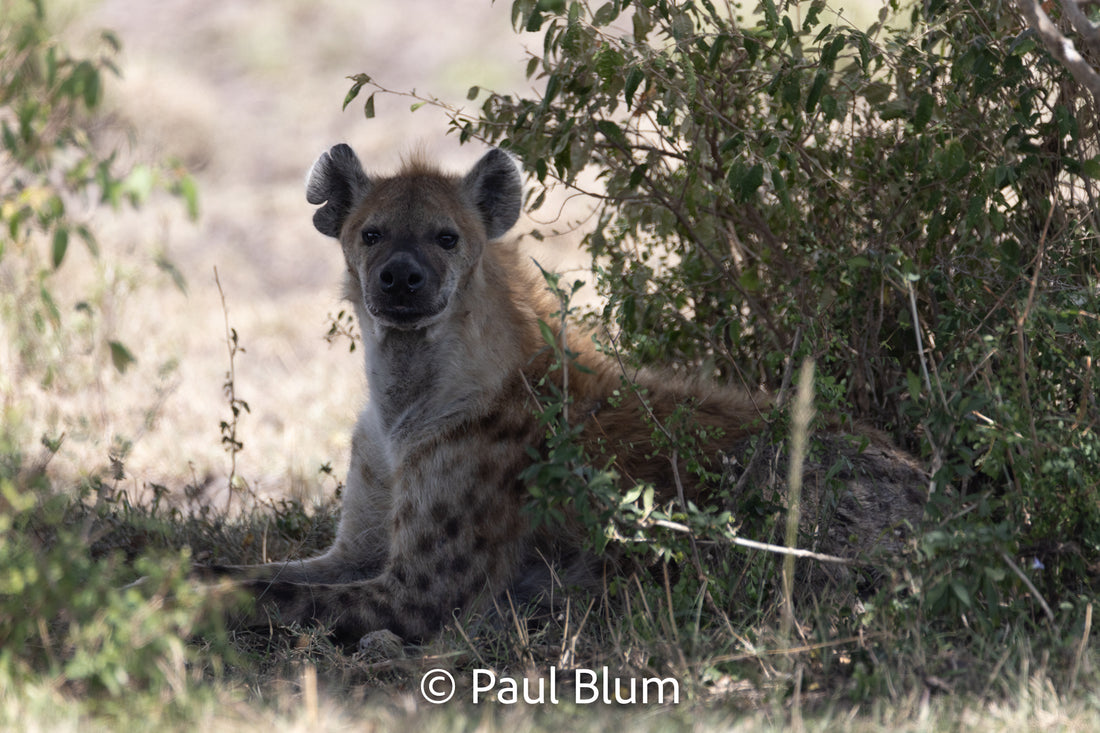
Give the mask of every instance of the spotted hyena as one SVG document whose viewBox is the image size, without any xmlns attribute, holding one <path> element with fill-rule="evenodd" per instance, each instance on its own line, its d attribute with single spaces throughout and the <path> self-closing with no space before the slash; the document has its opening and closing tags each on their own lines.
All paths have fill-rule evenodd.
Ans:
<svg viewBox="0 0 1100 733">
<path fill-rule="evenodd" d="M 551 591 L 554 578 L 582 584 L 596 582 L 602 569 L 569 528 L 533 529 L 524 511 L 530 493 L 520 477 L 546 439 L 537 415 L 536 386 L 551 372 L 554 358 L 540 331 L 540 321 L 553 325 L 558 305 L 537 273 L 512 245 L 499 241 L 516 222 L 521 210 L 521 180 L 514 162 L 503 151 L 491 150 L 464 176 L 447 175 L 418 160 L 391 177 L 368 176 L 350 147 L 338 144 L 319 158 L 308 175 L 307 200 L 320 207 L 312 218 L 319 232 L 340 241 L 346 263 L 346 297 L 354 304 L 362 334 L 369 399 L 355 426 L 341 517 L 334 545 L 320 557 L 235 569 L 257 600 L 257 614 L 274 613 L 282 622 L 323 623 L 348 640 L 385 629 L 409 640 L 433 634 L 458 612 L 485 606 L 506 592 L 526 600 Z M 623 389 L 621 365 L 577 338 L 569 346 L 578 353 L 567 377 L 571 420 L 581 423 L 581 441 L 589 451 L 615 457 L 613 467 L 624 482 L 649 482 L 666 498 L 702 498 L 690 472 L 652 448 L 653 418 L 662 420 L 689 404 L 694 425 L 719 429 L 706 449 L 709 456 L 744 456 L 772 406 L 767 396 L 644 370 L 632 377 L 638 389 Z M 827 466 L 845 487 L 831 504 L 835 521 L 823 531 L 825 549 L 860 549 L 893 537 L 905 522 L 914 523 L 921 517 L 925 477 L 912 460 L 870 432 L 859 446 L 839 435 L 823 437 L 827 455 L 806 469 L 805 515 L 824 502 L 820 490 Z M 779 452 L 774 450 L 750 469 L 752 481 L 764 481 Z"/>
</svg>

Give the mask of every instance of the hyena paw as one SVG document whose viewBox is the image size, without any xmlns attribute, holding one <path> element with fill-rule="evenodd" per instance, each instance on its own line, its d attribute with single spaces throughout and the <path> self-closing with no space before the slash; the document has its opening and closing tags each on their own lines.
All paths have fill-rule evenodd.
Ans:
<svg viewBox="0 0 1100 733">
<path fill-rule="evenodd" d="M 403 642 L 401 638 L 389 630 L 384 629 L 370 632 L 361 637 L 358 643 L 358 653 L 364 657 L 366 661 L 385 661 L 405 658 Z"/>
</svg>

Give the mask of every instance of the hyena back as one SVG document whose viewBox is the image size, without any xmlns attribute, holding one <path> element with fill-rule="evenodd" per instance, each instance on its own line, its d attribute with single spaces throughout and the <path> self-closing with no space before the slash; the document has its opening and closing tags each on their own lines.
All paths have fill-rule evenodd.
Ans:
<svg viewBox="0 0 1100 733">
<path fill-rule="evenodd" d="M 515 224 L 521 209 L 521 179 L 510 157 L 492 149 L 464 177 L 448 176 L 419 161 L 390 177 L 369 177 L 348 145 L 337 145 L 317 159 L 307 179 L 307 201 L 321 206 L 313 216 L 317 230 L 340 241 L 346 261 L 346 296 L 355 306 L 364 345 L 369 399 L 354 428 L 351 460 L 336 539 L 330 550 L 317 558 L 234 569 L 259 602 L 256 616 L 273 609 L 283 623 L 323 622 L 347 640 L 385 629 L 409 640 L 430 636 L 460 611 L 483 606 L 507 591 L 525 598 L 551 590 L 547 558 L 564 559 L 577 583 L 594 582 L 600 571 L 599 559 L 586 556 L 576 533 L 531 530 L 523 511 L 529 495 L 519 476 L 532 461 L 528 448 L 541 446 L 544 436 L 532 388 L 549 372 L 553 358 L 540 332 L 539 321 L 553 323 L 558 304 L 513 246 L 497 241 Z M 624 399 L 611 399 L 622 386 L 620 364 L 575 339 L 570 343 L 584 369 L 570 368 L 568 382 L 572 414 L 584 422 L 582 440 L 590 451 L 612 453 L 618 473 L 632 482 L 651 482 L 667 499 L 677 495 L 677 480 L 687 499 L 698 499 L 701 489 L 688 473 L 652 451 L 652 418 L 665 419 L 685 404 L 693 405 L 692 420 L 721 434 L 706 449 L 710 456 L 737 456 L 762 429 L 771 401 L 765 396 L 643 371 L 634 378 L 642 389 Z M 839 447 L 847 456 L 846 490 L 837 507 L 842 520 L 836 543 L 860 549 L 890 539 L 904 522 L 915 523 L 921 516 L 925 476 L 910 458 L 869 432 L 870 448 Z M 810 505 L 814 505 L 814 469 L 809 467 Z"/>
</svg>

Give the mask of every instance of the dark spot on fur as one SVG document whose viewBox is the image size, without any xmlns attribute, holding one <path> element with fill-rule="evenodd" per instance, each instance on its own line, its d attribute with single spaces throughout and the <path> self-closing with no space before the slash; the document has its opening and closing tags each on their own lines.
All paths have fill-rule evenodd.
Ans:
<svg viewBox="0 0 1100 733">
<path fill-rule="evenodd" d="M 454 518 L 450 508 L 441 504 L 436 504 L 432 506 L 431 512 L 431 516 L 433 523 L 438 524 L 442 523 L 450 518 Z"/>
<path fill-rule="evenodd" d="M 429 554 L 435 549 L 438 538 L 432 534 L 424 533 L 418 538 L 415 549 L 418 554 Z"/>
<path fill-rule="evenodd" d="M 432 584 L 432 577 L 427 573 L 422 572 L 417 574 L 414 583 L 415 588 L 416 588 L 423 593 L 427 593 L 430 589 Z"/>
<path fill-rule="evenodd" d="M 351 609 L 357 607 L 360 599 L 350 588 L 342 588 L 337 594 L 334 600 L 337 607 L 341 609 Z"/>
<path fill-rule="evenodd" d="M 429 630 L 434 631 L 442 627 L 444 623 L 444 615 L 443 611 L 438 604 L 409 604 L 403 609 L 406 613 L 406 617 L 420 621 L 423 627 Z"/>
<path fill-rule="evenodd" d="M 452 516 L 444 522 L 443 531 L 448 537 L 452 539 L 456 538 L 461 528 L 460 518 Z"/>
</svg>

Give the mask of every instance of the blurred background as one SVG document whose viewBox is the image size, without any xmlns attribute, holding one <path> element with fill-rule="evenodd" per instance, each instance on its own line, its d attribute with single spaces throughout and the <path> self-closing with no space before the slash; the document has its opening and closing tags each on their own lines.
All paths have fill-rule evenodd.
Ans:
<svg viewBox="0 0 1100 733">
<path fill-rule="evenodd" d="M 303 187 L 305 173 L 318 154 L 340 140 L 354 146 L 368 170 L 393 171 L 408 152 L 421 148 L 448 168 L 463 170 L 485 151 L 477 142 L 460 147 L 443 112 L 429 105 L 411 112 L 412 98 L 378 95 L 374 120 L 362 114 L 368 88 L 342 112 L 351 74 L 366 72 L 387 89 L 416 92 L 473 110 L 465 95 L 472 84 L 503 91 L 525 88 L 526 38 L 510 28 L 510 4 L 485 2 L 302 0 L 160 0 L 151 4 L 108 0 L 50 8 L 73 50 L 95 49 L 101 29 L 113 30 L 121 40 L 120 75 L 108 84 L 101 135 L 133 161 L 179 159 L 198 182 L 200 214 L 192 223 L 179 200 L 163 194 L 138 211 L 96 209 L 88 215 L 103 252 L 97 260 L 74 247 L 63 266 L 56 294 L 65 318 L 93 291 L 100 343 L 114 337 L 130 348 L 137 360 L 123 375 L 116 372 L 100 346 L 72 344 L 71 373 L 47 387 L 29 378 L 16 386 L 31 405 L 26 430 L 66 438 L 50 469 L 73 480 L 104 470 L 112 453 L 125 465 L 124 488 L 139 497 L 155 483 L 177 490 L 188 484 L 213 501 L 224 494 L 230 463 L 218 424 L 232 415 L 223 389 L 229 364 L 223 308 L 214 274 L 216 268 L 225 296 L 225 311 L 244 351 L 235 356 L 235 395 L 250 407 L 239 419 L 236 475 L 259 495 L 307 495 L 334 487 L 334 478 L 318 482 L 318 470 L 326 464 L 343 478 L 351 424 L 365 399 L 360 349 L 350 354 L 348 339 L 325 343 L 331 317 L 344 307 L 339 298 L 343 264 L 338 244 L 314 231 Z M 570 244 L 552 240 L 535 247 L 540 262 L 557 267 Z"/>
</svg>

